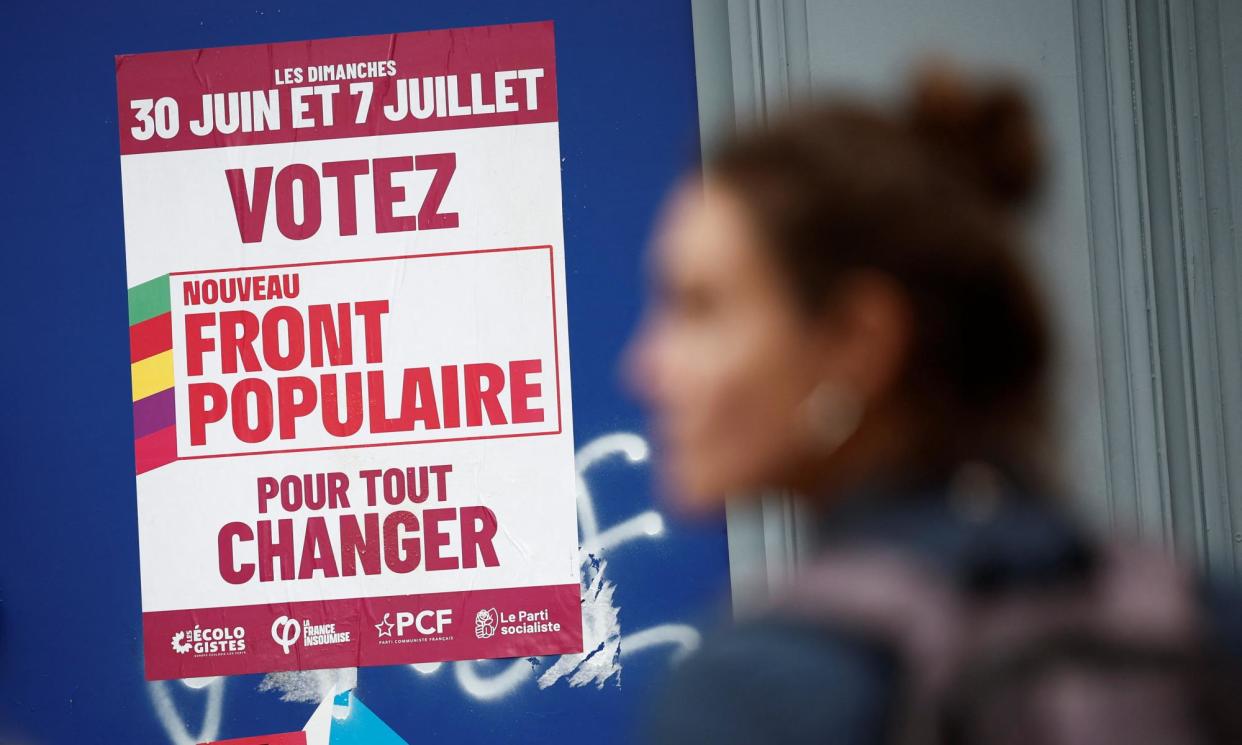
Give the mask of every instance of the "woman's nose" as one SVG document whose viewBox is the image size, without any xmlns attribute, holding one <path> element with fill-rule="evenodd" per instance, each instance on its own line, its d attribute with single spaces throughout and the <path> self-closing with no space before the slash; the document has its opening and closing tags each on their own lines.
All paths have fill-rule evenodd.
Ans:
<svg viewBox="0 0 1242 745">
<path fill-rule="evenodd" d="M 649 321 L 644 321 L 627 342 L 620 359 L 620 373 L 623 386 L 645 403 L 653 402 L 657 375 L 654 346 L 654 331 Z"/>
</svg>

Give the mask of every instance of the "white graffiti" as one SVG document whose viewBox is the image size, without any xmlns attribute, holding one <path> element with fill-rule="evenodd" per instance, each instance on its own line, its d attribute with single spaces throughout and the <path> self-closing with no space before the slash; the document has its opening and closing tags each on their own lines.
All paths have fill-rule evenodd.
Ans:
<svg viewBox="0 0 1242 745">
<path fill-rule="evenodd" d="M 668 622 L 622 635 L 618 607 L 614 604 L 615 584 L 605 578 L 608 554 L 631 541 L 657 539 L 665 533 L 665 521 L 659 512 L 649 509 L 606 528 L 600 527 L 587 475 L 598 464 L 617 457 L 632 465 L 645 464 L 651 454 L 645 440 L 636 434 L 622 432 L 601 436 L 581 447 L 576 455 L 576 497 L 580 537 L 581 580 L 583 587 L 583 622 L 584 652 L 552 658 L 526 658 L 507 661 L 481 660 L 451 663 L 453 678 L 462 691 L 478 701 L 500 700 L 532 681 L 542 690 L 564 680 L 571 688 L 592 684 L 602 688 L 610 679 L 619 685 L 622 659 L 651 648 L 670 648 L 670 660 L 677 663 L 700 644 L 699 631 L 688 625 Z M 148 683 L 148 691 L 160 723 L 174 745 L 188 745 L 217 739 L 223 712 L 223 694 L 228 678 L 182 679 L 183 687 L 195 692 L 189 695 L 204 697 L 202 722 L 198 736 L 192 736 L 173 696 L 173 685 L 162 680 Z M 282 701 L 316 702 L 335 691 L 351 690 L 356 684 L 357 668 L 278 673 L 265 676 L 258 690 L 279 692 Z M 437 675 L 444 663 L 422 663 L 408 666 L 420 677 Z"/>
<path fill-rule="evenodd" d="M 267 674 L 258 687 L 259 692 L 275 691 L 279 693 L 281 701 L 304 703 L 319 703 L 332 691 L 343 691 L 355 689 L 357 682 L 357 668 L 348 668 L 310 670 L 306 671 L 287 671 Z"/>
<path fill-rule="evenodd" d="M 171 742 L 177 745 L 192 745 L 217 739 L 222 716 L 224 682 L 223 678 L 182 679 L 183 686 L 192 690 L 205 691 L 206 700 L 204 713 L 199 734 L 192 736 L 173 699 L 172 684 L 166 681 L 153 681 L 148 684 L 148 691 L 158 718 Z"/>
<path fill-rule="evenodd" d="M 606 561 L 587 562 L 589 583 L 582 595 L 582 614 L 584 651 L 579 654 L 564 654 L 540 676 L 537 682 L 540 689 L 546 688 L 566 677 L 571 688 L 593 683 L 600 688 L 607 681 L 620 673 L 620 631 L 619 610 L 613 602 L 615 584 L 603 580 Z"/>
<path fill-rule="evenodd" d="M 603 578 L 608 552 L 636 539 L 653 539 L 662 535 L 665 528 L 663 517 L 657 511 L 647 510 L 602 530 L 595 509 L 595 502 L 587 477 L 593 467 L 610 458 L 619 457 L 634 465 L 645 463 L 650 455 L 649 446 L 642 437 L 631 433 L 614 433 L 599 437 L 580 448 L 576 455 L 577 501 L 582 560 L 584 653 L 560 656 L 538 679 L 538 686 L 543 689 L 565 678 L 571 687 L 593 683 L 600 687 L 609 679 L 620 675 L 622 657 L 653 647 L 672 646 L 672 660 L 679 660 L 699 646 L 700 636 L 695 628 L 682 624 L 662 624 L 625 635 L 620 633 L 619 610 L 613 603 L 614 585 Z M 454 663 L 456 680 L 465 693 L 479 700 L 499 699 L 516 690 L 535 674 L 536 668 L 527 660 L 516 660 L 506 664 L 484 661 L 466 661 Z M 427 674 L 439 669 L 427 670 L 415 665 L 416 672 Z"/>
</svg>

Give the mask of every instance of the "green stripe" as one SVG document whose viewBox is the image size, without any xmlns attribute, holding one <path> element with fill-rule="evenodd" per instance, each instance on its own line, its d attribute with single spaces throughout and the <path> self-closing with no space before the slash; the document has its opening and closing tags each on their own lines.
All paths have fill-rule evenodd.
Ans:
<svg viewBox="0 0 1242 745">
<path fill-rule="evenodd" d="M 128 294 L 129 324 L 133 325 L 170 311 L 169 275 L 165 274 L 129 289 Z"/>
</svg>

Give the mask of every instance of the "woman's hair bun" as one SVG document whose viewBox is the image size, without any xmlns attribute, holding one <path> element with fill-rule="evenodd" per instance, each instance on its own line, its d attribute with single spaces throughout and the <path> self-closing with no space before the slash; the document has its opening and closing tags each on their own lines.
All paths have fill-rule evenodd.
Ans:
<svg viewBox="0 0 1242 745">
<path fill-rule="evenodd" d="M 1008 207 L 1017 207 L 1026 203 L 1040 187 L 1043 174 L 1042 144 L 1027 96 L 1018 84 L 1006 81 L 977 84 L 963 79 L 959 74 L 943 66 L 928 66 L 916 77 L 909 101 L 908 122 L 914 133 L 936 156 L 960 171 L 962 176 L 976 185 L 986 197 Z"/>
</svg>

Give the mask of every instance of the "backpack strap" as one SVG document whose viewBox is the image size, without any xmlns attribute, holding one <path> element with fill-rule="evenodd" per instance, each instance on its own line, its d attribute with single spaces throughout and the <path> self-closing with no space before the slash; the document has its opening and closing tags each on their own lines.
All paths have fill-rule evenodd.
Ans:
<svg viewBox="0 0 1242 745">
<path fill-rule="evenodd" d="M 1158 550 L 1122 544 L 1103 544 L 1099 549 L 1096 567 L 1088 576 L 1064 583 L 985 594 L 966 593 L 948 574 L 918 560 L 912 552 L 881 546 L 856 546 L 826 552 L 805 569 L 794 583 L 776 597 L 774 611 L 877 642 L 895 652 L 904 669 L 896 709 L 902 713 L 893 740 L 904 745 L 923 745 L 943 741 L 947 708 L 961 709 L 971 690 L 986 691 L 998 678 L 1030 670 L 1032 656 L 1081 650 L 1168 650 L 1170 655 L 1199 646 L 1203 630 L 1191 578 Z"/>
<path fill-rule="evenodd" d="M 928 735 L 937 728 L 938 708 L 935 703 L 950 686 L 962 654 L 962 634 L 967 608 L 962 596 L 944 574 L 919 565 L 909 553 L 889 548 L 868 546 L 836 550 L 825 553 L 804 570 L 796 580 L 775 597 L 773 611 L 781 616 L 797 618 L 874 642 L 894 652 L 902 669 L 895 710 L 901 713 L 891 732 L 891 741 L 907 745 L 930 745 L 936 741 Z"/>
</svg>

